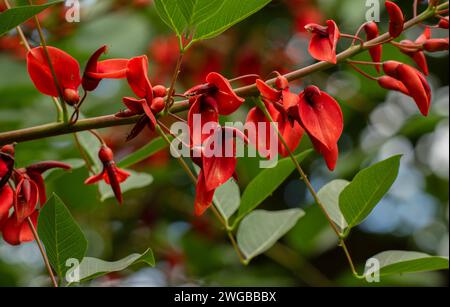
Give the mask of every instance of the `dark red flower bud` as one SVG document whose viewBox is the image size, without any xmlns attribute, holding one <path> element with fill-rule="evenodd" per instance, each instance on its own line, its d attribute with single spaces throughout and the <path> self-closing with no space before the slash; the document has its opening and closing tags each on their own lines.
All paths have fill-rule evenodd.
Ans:
<svg viewBox="0 0 450 307">
<path fill-rule="evenodd" d="M 366 37 L 368 41 L 377 38 L 379 35 L 379 29 L 377 24 L 376 23 L 372 21 L 365 24 L 364 29 L 366 33 Z M 376 62 L 381 62 L 382 58 L 382 53 L 383 49 L 382 44 L 381 44 L 369 49 L 369 52 L 373 61 Z M 376 69 L 379 73 L 381 70 L 381 65 L 375 65 Z"/>
<path fill-rule="evenodd" d="M 102 146 L 99 151 L 99 154 L 98 154 L 100 161 L 104 164 L 111 162 L 114 158 L 114 155 L 112 151 L 109 147 L 105 146 Z"/>
<path fill-rule="evenodd" d="M 278 76 L 276 79 L 275 83 L 275 87 L 279 90 L 284 90 L 288 88 L 289 86 L 289 82 L 286 77 L 282 76 Z"/>
<path fill-rule="evenodd" d="M 80 98 L 79 94 L 77 90 L 69 89 L 65 89 L 63 92 L 63 98 L 66 103 L 72 106 L 74 106 L 78 104 L 80 100 Z"/>
<path fill-rule="evenodd" d="M 151 107 L 152 111 L 156 114 L 160 113 L 165 107 L 165 99 L 162 97 L 157 97 L 152 100 Z"/>
<path fill-rule="evenodd" d="M 442 39 L 430 39 L 425 42 L 423 46 L 424 50 L 430 52 L 447 51 L 449 48 L 449 38 L 444 38 Z"/>
<path fill-rule="evenodd" d="M 3 153 L 10 155 L 12 157 L 14 157 L 15 153 L 15 146 L 14 144 L 12 145 L 6 145 L 0 148 L 0 152 Z"/>
<path fill-rule="evenodd" d="M 157 85 L 153 87 L 153 93 L 154 97 L 165 97 L 167 94 L 167 88 L 165 86 L 159 85 Z"/>
<path fill-rule="evenodd" d="M 386 8 L 389 15 L 389 32 L 391 36 L 391 37 L 395 38 L 401 35 L 404 29 L 404 25 L 405 21 L 403 13 L 400 7 L 396 4 L 390 1 L 386 1 Z"/>
</svg>

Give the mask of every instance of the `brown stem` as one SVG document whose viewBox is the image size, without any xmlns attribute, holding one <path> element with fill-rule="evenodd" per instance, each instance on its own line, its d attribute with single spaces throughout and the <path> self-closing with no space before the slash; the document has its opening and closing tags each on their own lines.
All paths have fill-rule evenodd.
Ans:
<svg viewBox="0 0 450 307">
<path fill-rule="evenodd" d="M 180 54 L 177 61 L 175 70 L 172 79 L 170 87 L 168 93 L 166 103 L 166 110 L 169 110 L 172 106 L 174 102 L 173 100 L 173 96 L 175 92 L 175 88 L 178 77 L 179 76 L 182 63 L 183 57 L 184 54 L 182 50 L 180 50 Z"/>
<path fill-rule="evenodd" d="M 71 126 L 61 123 L 50 124 L 8 132 L 0 133 L 0 146 L 14 142 L 23 142 L 81 131 L 92 129 L 98 129 L 116 126 L 132 124 L 136 123 L 140 117 L 138 116 L 127 118 L 118 118 L 113 115 L 109 115 L 82 120 L 79 120 L 75 125 Z M 386 33 L 366 43 L 364 47 L 356 46 L 351 47 L 337 55 L 337 59 L 339 63 L 344 61 L 376 45 L 391 39 L 389 33 Z M 285 76 L 289 81 L 300 79 L 308 75 L 331 68 L 333 64 L 326 62 L 319 62 L 309 66 L 286 74 Z M 417 17 L 412 19 L 405 24 L 405 30 L 414 26 L 429 18 L 433 17 L 435 12 L 430 9 Z M 239 88 L 235 90 L 236 94 L 242 97 L 257 95 L 258 91 L 255 84 Z M 170 108 L 170 112 L 175 113 L 187 110 L 189 106 L 189 101 L 185 100 L 176 103 Z M 440 5 L 437 9 L 440 10 L 448 8 L 448 2 Z M 268 80 L 268 84 L 274 85 L 276 78 Z"/>
<path fill-rule="evenodd" d="M 34 237 L 44 261 L 44 263 L 51 279 L 52 283 L 54 287 L 58 287 L 58 283 L 57 282 L 50 264 L 47 255 L 43 246 L 41 242 L 38 234 L 30 217 L 28 217 L 27 220 L 29 226 L 32 232 L 33 236 Z"/>
</svg>

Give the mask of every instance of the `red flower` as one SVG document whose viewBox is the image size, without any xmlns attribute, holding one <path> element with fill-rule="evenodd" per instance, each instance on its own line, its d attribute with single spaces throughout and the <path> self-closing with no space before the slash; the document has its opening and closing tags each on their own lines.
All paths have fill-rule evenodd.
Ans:
<svg viewBox="0 0 450 307">
<path fill-rule="evenodd" d="M 408 65 L 394 61 L 389 61 L 384 63 L 383 68 L 385 73 L 397 81 L 391 85 L 386 85 L 393 79 L 383 79 L 383 81 L 379 82 L 381 86 L 390 89 L 396 89 L 412 97 L 416 103 L 424 117 L 428 115 L 431 104 L 431 89 L 424 75 L 416 69 Z"/>
<path fill-rule="evenodd" d="M 391 36 L 391 37 L 395 38 L 399 36 L 400 36 L 404 29 L 404 25 L 405 21 L 404 16 L 402 11 L 398 5 L 390 1 L 386 1 L 386 8 L 389 15 L 389 32 Z"/>
<path fill-rule="evenodd" d="M 85 184 L 93 184 L 103 180 L 109 185 L 111 185 L 113 191 L 116 198 L 121 205 L 123 201 L 120 183 L 124 182 L 130 175 L 129 173 L 117 167 L 113 157 L 113 153 L 111 149 L 104 144 L 99 151 L 99 158 L 103 165 L 103 169 L 100 173 L 89 178 L 85 182 Z"/>
<path fill-rule="evenodd" d="M 83 82 L 83 88 L 87 91 L 91 91 L 95 89 L 102 78 L 124 78 L 127 60 L 120 59 L 98 62 L 99 56 L 107 50 L 105 45 L 95 52 L 89 61 L 84 75 L 82 80 L 80 73 L 80 68 L 79 64 L 75 59 L 65 52 L 57 48 L 49 46 L 47 50 L 54 72 L 59 89 L 57 88 L 47 57 L 44 47 L 37 47 L 28 52 L 27 57 L 28 72 L 36 88 L 42 93 L 49 96 L 58 97 L 61 92 L 64 100 L 70 105 L 77 105 L 80 99 L 78 89 Z"/>
<path fill-rule="evenodd" d="M 2 228 L 9 216 L 9 212 L 13 205 L 14 201 L 14 192 L 10 186 L 6 185 L 0 188 L 0 233 L 2 230 Z"/>
<path fill-rule="evenodd" d="M 365 24 L 364 29 L 366 33 L 367 40 L 372 40 L 378 37 L 379 36 L 379 32 L 378 25 L 374 22 L 373 21 Z M 381 62 L 382 58 L 382 54 L 383 48 L 381 44 L 369 49 L 369 52 L 373 61 L 376 62 Z M 381 65 L 375 65 L 376 69 L 379 73 L 381 70 Z"/>
<path fill-rule="evenodd" d="M 430 39 L 425 42 L 423 46 L 424 50 L 430 52 L 447 51 L 449 48 L 449 38 L 441 38 L 439 39 Z"/>
<path fill-rule="evenodd" d="M 447 16 L 442 18 L 441 18 L 439 22 L 438 26 L 443 29 L 447 29 L 448 31 L 449 27 L 449 17 Z"/>
<path fill-rule="evenodd" d="M 233 113 L 242 105 L 245 100 L 241 97 L 237 96 L 233 90 L 229 81 L 221 75 L 215 72 L 211 72 L 213 73 L 209 73 L 206 79 L 207 84 L 197 86 L 191 89 L 184 94 L 187 95 L 196 95 L 194 96 L 203 95 L 208 96 L 216 100 L 217 102 L 218 113 L 221 115 L 229 115 Z"/>
<path fill-rule="evenodd" d="M 278 129 L 283 138 L 286 142 L 290 151 L 295 151 L 300 142 L 303 135 L 303 129 L 297 122 L 290 120 L 289 114 L 298 107 L 299 97 L 290 91 L 288 81 L 285 77 L 279 76 L 276 81 L 277 90 L 271 87 L 261 80 L 257 80 L 256 84 L 261 94 L 263 101 L 273 120 L 278 125 Z M 270 148 L 270 138 L 273 137 L 272 127 L 270 122 L 265 115 L 263 111 L 256 107 L 248 113 L 246 122 L 254 123 L 257 129 L 254 131 L 250 130 L 248 135 L 250 143 L 255 144 L 260 153 L 270 159 L 274 157 L 274 154 L 279 154 L 284 157 L 290 155 L 282 142 L 278 139 L 278 147 L 277 152 L 273 153 L 274 149 Z M 266 130 L 265 136 L 258 133 L 259 131 L 258 127 L 259 123 L 265 123 Z"/>
<path fill-rule="evenodd" d="M 235 170 L 237 162 L 235 147 L 235 138 L 238 137 L 248 144 L 248 141 L 242 132 L 234 128 L 217 126 L 213 134 L 204 141 L 201 151 L 201 157 L 192 159 L 199 166 L 201 170 L 199 174 L 196 187 L 195 210 L 195 215 L 200 216 L 211 206 L 214 194 L 216 189 L 228 181 L 231 177 L 235 176 Z M 232 149 L 231 155 L 228 151 Z"/>
<path fill-rule="evenodd" d="M 300 123 L 310 137 L 316 150 L 321 153 L 324 157 L 330 170 L 334 170 L 337 161 L 338 155 L 337 143 L 343 131 L 343 115 L 340 106 L 331 96 L 314 86 L 308 86 L 300 95 L 299 110 L 299 119 Z"/>
<path fill-rule="evenodd" d="M 305 29 L 313 34 L 309 47 L 309 51 L 312 57 L 318 60 L 322 61 L 326 61 L 335 64 L 337 63 L 336 54 L 337 44 L 340 37 L 340 32 L 336 23 L 332 20 L 327 20 L 327 26 L 323 26 L 316 24 L 310 24 L 305 27 Z"/>
</svg>

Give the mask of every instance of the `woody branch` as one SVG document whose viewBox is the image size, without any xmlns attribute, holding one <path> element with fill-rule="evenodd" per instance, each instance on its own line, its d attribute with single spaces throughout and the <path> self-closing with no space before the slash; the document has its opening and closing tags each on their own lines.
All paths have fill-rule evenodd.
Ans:
<svg viewBox="0 0 450 307">
<path fill-rule="evenodd" d="M 98 129 L 133 124 L 139 120 L 140 116 L 125 118 L 119 118 L 114 115 L 109 115 L 79 120 L 75 124 L 65 123 L 52 123 L 34 127 L 0 133 L 0 145 L 3 145 L 15 142 L 23 142 L 67 134 L 94 129 Z M 363 44 L 352 46 L 337 55 L 337 64 L 322 61 L 301 69 L 290 72 L 284 76 L 290 81 L 297 80 L 314 73 L 328 69 L 360 53 L 367 50 L 376 45 L 382 44 L 391 40 L 392 38 L 388 32 L 372 40 L 368 41 Z M 440 11 L 448 9 L 450 3 L 446 2 L 434 8 L 429 9 L 405 23 L 404 30 L 405 31 L 433 17 Z M 235 89 L 236 94 L 242 97 L 249 97 L 259 94 L 255 84 Z M 169 112 L 176 113 L 186 111 L 190 103 L 186 100 L 175 102 Z M 267 84 L 274 85 L 276 78 L 267 81 Z"/>
</svg>

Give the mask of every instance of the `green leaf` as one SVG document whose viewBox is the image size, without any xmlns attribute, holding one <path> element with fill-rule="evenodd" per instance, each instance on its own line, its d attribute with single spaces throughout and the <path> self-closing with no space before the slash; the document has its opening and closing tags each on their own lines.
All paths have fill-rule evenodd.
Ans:
<svg viewBox="0 0 450 307">
<path fill-rule="evenodd" d="M 239 214 L 236 223 L 263 202 L 268 197 L 288 178 L 295 168 L 294 164 L 290 158 L 286 158 L 279 161 L 276 167 L 265 169 L 262 171 L 249 183 L 242 196 L 241 203 L 239 210 Z M 296 156 L 297 161 L 302 162 L 313 150 L 308 150 Z"/>
<path fill-rule="evenodd" d="M 143 263 L 152 267 L 155 266 L 155 261 L 153 253 L 151 249 L 149 249 L 142 254 L 133 254 L 126 257 L 118 261 L 113 262 L 109 262 L 105 261 L 95 258 L 88 257 L 84 258 L 80 264 L 72 268 L 70 273 L 74 274 L 80 282 L 89 280 L 114 272 L 118 272 L 126 269 L 131 266 L 139 263 Z"/>
<path fill-rule="evenodd" d="M 192 40 L 195 41 L 209 39 L 219 35 L 231 27 L 255 13 L 272 1 L 270 0 L 225 0 L 219 10 L 208 19 L 198 25 Z"/>
<path fill-rule="evenodd" d="M 245 217 L 241 223 L 237 233 L 237 241 L 240 249 L 246 258 L 246 260 L 250 260 L 268 250 L 296 224 L 300 218 L 304 216 L 304 211 L 300 209 L 291 209 L 281 211 L 271 212 L 263 210 L 256 210 Z"/>
<path fill-rule="evenodd" d="M 63 0 L 54 1 L 41 5 L 27 5 L 15 7 L 12 8 L 0 13 L 0 36 L 1 36 L 13 29 L 44 10 L 54 5 L 65 2 Z"/>
<path fill-rule="evenodd" d="M 227 0 L 177 0 L 178 4 L 181 11 L 187 23 L 188 27 L 194 27 L 201 22 L 206 20 L 217 12 L 226 1 Z"/>
<path fill-rule="evenodd" d="M 123 194 L 132 190 L 143 188 L 149 185 L 153 182 L 153 178 L 151 175 L 144 173 L 140 173 L 130 170 L 126 170 L 131 174 L 129 178 L 121 184 L 122 195 Z M 108 185 L 103 181 L 99 183 L 99 190 L 102 202 L 106 201 L 107 199 L 114 198 L 114 194 L 111 188 L 112 187 Z"/>
<path fill-rule="evenodd" d="M 339 205 L 342 213 L 350 228 L 359 224 L 367 217 L 382 198 L 388 192 L 398 175 L 401 156 L 397 155 L 374 165 L 359 172 L 348 186 L 341 192 L 339 199 Z"/>
<path fill-rule="evenodd" d="M 351 183 L 345 180 L 334 180 L 326 185 L 318 192 L 318 196 L 323 205 L 324 205 L 325 209 L 330 217 L 340 228 L 342 230 L 346 229 L 348 226 L 346 221 L 339 207 L 339 196 L 344 189 Z"/>
<path fill-rule="evenodd" d="M 396 274 L 412 273 L 417 272 L 440 270 L 449 269 L 449 259 L 445 257 L 435 256 L 431 256 L 427 254 L 417 252 L 405 251 L 385 251 L 374 256 L 370 259 L 376 259 L 379 261 L 380 269 L 380 276 Z M 370 266 L 369 259 L 366 268 Z M 369 273 L 367 270 L 365 274 Z"/>
<path fill-rule="evenodd" d="M 75 259 L 81 262 L 87 250 L 87 241 L 83 233 L 60 198 L 55 193 L 41 210 L 38 222 L 38 233 L 45 247 L 50 263 L 60 279 L 64 278 L 67 270 L 66 261 L 69 259 Z"/>
<path fill-rule="evenodd" d="M 138 163 L 143 161 L 168 146 L 162 137 L 158 137 L 150 142 L 150 143 L 144 146 L 123 159 L 117 164 L 121 168 L 127 168 L 132 166 Z"/>
<path fill-rule="evenodd" d="M 188 24 L 181 9 L 179 5 L 180 0 L 155 0 L 154 3 L 158 14 L 163 21 L 176 33 L 178 37 L 182 37 L 183 34 Z"/>
<path fill-rule="evenodd" d="M 216 207 L 224 219 L 228 221 L 233 214 L 238 210 L 240 203 L 241 199 L 240 198 L 240 190 L 238 185 L 233 178 L 218 188 L 216 189 L 213 200 Z"/>
</svg>

